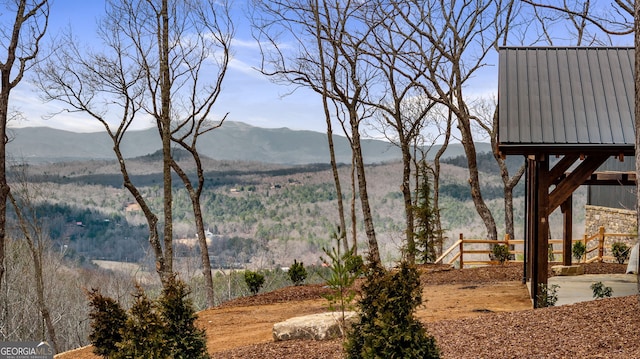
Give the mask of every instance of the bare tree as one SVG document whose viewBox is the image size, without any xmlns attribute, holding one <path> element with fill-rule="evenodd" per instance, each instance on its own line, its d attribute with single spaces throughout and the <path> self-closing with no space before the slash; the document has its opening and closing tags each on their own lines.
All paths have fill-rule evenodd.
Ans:
<svg viewBox="0 0 640 359">
<path fill-rule="evenodd" d="M 357 177 L 357 186 L 359 194 L 365 230 L 368 241 L 369 260 L 373 263 L 380 263 L 380 257 L 367 189 L 365 169 L 361 146 L 361 124 L 371 114 L 363 102 L 376 77 L 376 72 L 365 60 L 366 56 L 365 49 L 367 38 L 376 24 L 366 22 L 363 13 L 369 5 L 358 2 L 342 2 L 291 0 L 289 1 L 254 1 L 254 5 L 259 11 L 262 17 L 254 16 L 253 20 L 257 38 L 262 47 L 263 62 L 261 72 L 272 77 L 275 81 L 309 88 L 327 97 L 335 107 L 334 113 L 350 141 Z M 282 45 L 278 36 L 283 33 L 292 38 L 295 45 L 295 51 L 288 51 L 287 46 Z M 319 59 L 319 52 L 322 52 L 322 65 Z M 309 42 L 315 46 L 308 46 Z"/>
<path fill-rule="evenodd" d="M 370 92 L 368 105 L 376 109 L 383 120 L 383 132 L 390 141 L 400 148 L 402 156 L 402 182 L 400 187 L 403 197 L 405 216 L 405 237 L 407 248 L 406 253 L 408 262 L 414 263 L 416 254 L 414 223 L 414 198 L 412 198 L 411 179 L 412 164 L 414 160 L 411 146 L 416 142 L 428 113 L 436 103 L 421 93 L 426 88 L 419 85 L 428 72 L 427 60 L 416 55 L 422 50 L 417 48 L 417 43 L 409 40 L 417 35 L 414 29 L 401 21 L 402 17 L 395 13 L 402 10 L 400 2 L 393 4 L 385 2 L 373 2 L 368 22 L 378 24 L 373 30 L 368 45 L 369 61 L 379 74 L 380 90 L 377 96 Z"/>
<path fill-rule="evenodd" d="M 69 106 L 68 111 L 78 111 L 88 114 L 104 126 L 113 143 L 125 186 L 140 205 L 149 226 L 150 234 L 149 239 L 156 258 L 156 270 L 163 281 L 173 274 L 172 169 L 181 177 L 191 199 L 200 244 L 203 274 L 207 283 L 207 300 L 209 307 L 214 304 L 213 286 L 200 199 L 204 183 L 204 172 L 197 147 L 197 138 L 221 125 L 223 120 L 215 121 L 213 117 L 213 107 L 219 95 L 230 57 L 230 45 L 233 29 L 226 3 L 217 1 L 189 1 L 181 2 L 129 0 L 108 2 L 107 13 L 100 26 L 99 35 L 105 46 L 103 51 L 83 51 L 69 34 L 65 45 L 39 73 L 45 99 L 62 101 Z M 163 227 L 161 232 L 158 216 L 132 181 L 121 148 L 125 135 L 132 124 L 145 118 L 152 119 L 156 125 L 162 145 L 163 169 Z M 172 157 L 172 144 L 176 144 L 190 154 L 195 164 L 196 180 L 192 183 L 187 171 Z"/>
<path fill-rule="evenodd" d="M 424 92 L 435 101 L 449 108 L 457 121 L 457 126 L 461 136 L 461 141 L 467 157 L 471 194 L 476 210 L 485 224 L 488 238 L 497 239 L 497 228 L 492 214 L 485 202 L 481 193 L 472 128 L 472 122 L 475 116 L 467 103 L 468 99 L 466 95 L 465 86 L 474 74 L 486 65 L 486 57 L 501 36 L 504 30 L 506 11 L 510 2 L 498 0 L 490 1 L 466 1 L 461 4 L 440 0 L 410 1 L 411 11 L 399 12 L 407 24 L 413 27 L 418 35 L 415 40 L 425 51 L 421 54 L 426 61 L 435 57 L 439 60 L 431 63 L 427 80 L 430 87 Z M 423 42 L 430 45 L 424 47 Z"/>
<path fill-rule="evenodd" d="M 171 166 L 181 179 L 189 194 L 193 209 L 205 283 L 208 308 L 215 306 L 214 288 L 202 210 L 201 199 L 205 181 L 203 164 L 197 146 L 197 141 L 203 135 L 222 126 L 225 116 L 218 121 L 211 120 L 212 110 L 222 90 L 222 84 L 225 77 L 231 55 L 230 50 L 232 37 L 234 32 L 228 6 L 225 2 L 210 0 L 212 1 L 195 2 L 191 10 L 194 15 L 191 26 L 195 32 L 191 41 L 179 44 L 185 74 L 188 79 L 183 86 L 189 86 L 188 95 L 178 101 L 172 101 L 174 110 L 173 127 L 171 131 L 171 140 L 190 154 L 195 164 L 196 179 L 194 184 L 185 170 L 172 157 Z M 206 82 L 205 77 L 215 79 Z"/>
<path fill-rule="evenodd" d="M 85 113 L 103 125 L 113 144 L 113 150 L 119 164 L 124 186 L 140 206 L 149 227 L 149 241 L 156 260 L 156 269 L 161 279 L 170 273 L 160 239 L 160 232 L 158 226 L 159 219 L 137 186 L 133 183 L 127 163 L 121 148 L 125 135 L 141 110 L 139 104 L 144 91 L 141 82 L 144 76 L 139 69 L 123 65 L 128 62 L 124 46 L 119 36 L 119 30 L 106 20 L 102 23 L 100 36 L 107 42 L 102 52 L 82 51 L 75 40 L 69 34 L 66 38 L 66 46 L 61 47 L 38 71 L 38 78 L 43 98 L 49 101 L 60 101 L 68 106 L 64 111 Z M 108 103 L 99 96 L 103 92 L 111 95 Z"/>
<path fill-rule="evenodd" d="M 46 235 L 36 210 L 36 204 L 42 195 L 39 191 L 28 183 L 25 173 L 18 172 L 13 174 L 17 177 L 13 181 L 14 190 L 8 193 L 8 198 L 13 208 L 17 218 L 18 225 L 30 252 L 33 265 L 33 270 L 34 280 L 36 287 L 36 305 L 41 314 L 47 333 L 47 337 L 53 346 L 55 353 L 59 353 L 61 349 L 56 336 L 56 332 L 53 320 L 47 299 L 45 298 L 44 259 L 45 254 L 47 248 L 46 244 L 47 240 Z"/>
<path fill-rule="evenodd" d="M 2 54 L 0 62 L 0 289 L 5 270 L 4 263 L 6 235 L 6 220 L 7 200 L 10 189 L 7 182 L 6 171 L 6 162 L 7 124 L 10 118 L 9 103 L 11 91 L 20 83 L 26 73 L 34 64 L 40 49 L 41 42 L 46 32 L 49 18 L 49 0 L 19 0 L 15 1 L 3 2 L 5 8 L 2 15 L 3 19 L 3 27 L 0 31 Z"/>
</svg>

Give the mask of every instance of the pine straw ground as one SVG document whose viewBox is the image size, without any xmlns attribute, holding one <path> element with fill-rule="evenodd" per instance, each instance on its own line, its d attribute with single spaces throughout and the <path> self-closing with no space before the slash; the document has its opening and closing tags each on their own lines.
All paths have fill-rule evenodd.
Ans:
<svg viewBox="0 0 640 359">
<path fill-rule="evenodd" d="M 429 333 L 434 336 L 443 358 L 640 358 L 640 308 L 638 296 L 613 298 L 549 308 L 501 313 L 488 313 L 478 317 L 437 321 L 426 324 Z M 214 354 L 212 358 L 258 358 L 267 359 L 276 358 L 299 359 L 343 358 L 341 341 L 336 340 L 325 342 L 303 341 L 275 342 L 250 345 Z M 423 283 L 428 285 L 453 284 L 476 284 L 511 281 L 520 281 L 522 277 L 521 265 L 510 265 L 458 270 L 443 270 L 437 267 L 426 270 L 422 277 Z M 295 300 L 296 296 L 287 290 L 248 298 L 243 298 L 225 305 L 238 305 L 272 303 Z M 586 266 L 586 274 L 623 273 L 627 266 L 608 263 L 594 263 Z M 322 288 L 301 290 L 300 299 L 315 297 Z"/>
</svg>

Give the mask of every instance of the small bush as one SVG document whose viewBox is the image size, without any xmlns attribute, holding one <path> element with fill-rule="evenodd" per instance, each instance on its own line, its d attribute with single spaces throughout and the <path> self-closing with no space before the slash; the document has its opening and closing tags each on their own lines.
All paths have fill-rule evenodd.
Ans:
<svg viewBox="0 0 640 359">
<path fill-rule="evenodd" d="M 421 289 L 419 274 L 415 267 L 403 262 L 397 271 L 388 271 L 379 267 L 369 268 L 366 275 L 366 282 L 363 286 L 363 297 L 359 304 L 360 321 L 354 324 L 345 344 L 347 359 L 374 358 L 439 358 L 439 351 L 433 337 L 428 335 L 424 327 L 414 316 L 415 309 L 422 303 Z"/>
<path fill-rule="evenodd" d="M 111 358 L 119 359 L 132 358 L 168 358 L 171 354 L 168 345 L 167 337 L 164 332 L 163 322 L 154 302 L 149 299 L 140 286 L 137 286 L 137 291 L 134 295 L 134 301 L 122 332 L 122 339 L 117 345 L 118 351 Z"/>
<path fill-rule="evenodd" d="M 307 272 L 302 262 L 297 262 L 294 258 L 294 263 L 289 267 L 288 274 L 289 278 L 293 284 L 297 286 L 303 284 L 307 277 Z"/>
<path fill-rule="evenodd" d="M 167 339 L 167 345 L 174 359 L 204 359 L 209 358 L 207 351 L 205 331 L 196 327 L 194 324 L 197 317 L 192 301 L 188 297 L 190 292 L 185 283 L 172 277 L 167 284 L 163 288 L 161 297 L 157 301 L 160 316 L 164 325 L 164 334 Z"/>
<path fill-rule="evenodd" d="M 601 282 L 595 282 L 597 283 L 593 283 L 590 287 L 592 289 L 593 293 L 593 297 L 597 299 L 601 299 L 606 297 L 608 298 L 612 296 L 613 290 L 611 287 L 606 286 Z"/>
<path fill-rule="evenodd" d="M 619 264 L 623 264 L 628 257 L 629 255 L 629 248 L 625 243 L 621 242 L 614 242 L 611 247 L 613 256 L 614 256 Z"/>
<path fill-rule="evenodd" d="M 99 290 L 94 288 L 87 294 L 91 309 L 89 315 L 91 330 L 88 338 L 93 345 L 93 352 L 97 355 L 105 357 L 112 357 L 117 351 L 116 344 L 122 340 L 121 330 L 124 326 L 127 316 L 126 311 L 113 299 L 102 295 Z"/>
<path fill-rule="evenodd" d="M 509 259 L 510 253 L 509 249 L 507 245 L 494 245 L 492 251 L 494 257 L 502 264 L 503 264 Z"/>
<path fill-rule="evenodd" d="M 249 288 L 250 292 L 254 295 L 258 293 L 264 284 L 265 280 L 265 276 L 257 272 L 247 270 L 244 274 L 244 278 L 245 282 Z"/>
<path fill-rule="evenodd" d="M 187 298 L 189 292 L 186 284 L 172 277 L 165 285 L 159 299 L 155 301 L 150 300 L 141 287 L 137 286 L 134 295 L 134 302 L 128 313 L 121 308 L 115 300 L 103 296 L 95 289 L 88 294 L 92 311 L 90 315 L 93 331 L 89 337 L 94 347 L 94 353 L 111 359 L 132 358 L 146 358 L 205 359 L 209 358 L 207 351 L 205 334 L 204 330 L 197 329 L 194 324 L 197 318 L 191 300 Z"/>
<path fill-rule="evenodd" d="M 578 262 L 582 260 L 586 251 L 586 247 L 584 243 L 582 241 L 578 241 L 573 244 L 572 248 L 572 252 L 573 258 L 577 260 Z"/>
<path fill-rule="evenodd" d="M 539 283 L 538 287 L 539 289 L 537 296 L 537 302 L 539 307 L 550 307 L 555 305 L 558 299 L 557 291 L 559 286 L 555 284 L 549 286 L 543 283 Z"/>
</svg>

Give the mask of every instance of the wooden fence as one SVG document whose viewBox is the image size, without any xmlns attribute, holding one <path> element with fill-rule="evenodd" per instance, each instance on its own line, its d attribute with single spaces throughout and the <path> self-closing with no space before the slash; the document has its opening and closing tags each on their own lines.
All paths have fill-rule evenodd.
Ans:
<svg viewBox="0 0 640 359">
<path fill-rule="evenodd" d="M 522 262 L 524 255 L 524 239 L 510 239 L 507 234 L 504 240 L 470 239 L 465 239 L 461 233 L 459 239 L 446 250 L 442 254 L 434 263 L 442 263 L 453 264 L 458 261 L 458 267 L 462 268 L 466 265 L 470 266 L 498 264 L 498 261 L 488 259 L 482 260 L 475 258 L 471 260 L 465 259 L 469 256 L 487 255 L 487 259 L 492 252 L 492 245 L 507 245 L 515 259 L 510 261 Z M 606 233 L 605 228 L 601 226 L 596 234 L 590 235 L 585 234 L 583 239 L 575 239 L 571 242 L 584 242 L 586 249 L 585 253 L 579 263 L 588 263 L 607 260 L 611 261 L 616 259 L 612 256 L 605 256 L 605 244 L 607 238 L 637 238 L 637 234 L 629 233 Z M 549 245 L 552 246 L 558 244 L 562 247 L 563 239 L 549 239 Z M 548 251 L 555 256 L 557 254 L 564 255 L 563 250 L 558 250 L 555 249 Z"/>
</svg>

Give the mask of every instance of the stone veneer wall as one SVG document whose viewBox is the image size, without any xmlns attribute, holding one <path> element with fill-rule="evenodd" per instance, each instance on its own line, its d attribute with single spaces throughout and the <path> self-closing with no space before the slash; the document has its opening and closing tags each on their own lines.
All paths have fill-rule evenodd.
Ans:
<svg viewBox="0 0 640 359">
<path fill-rule="evenodd" d="M 630 233 L 637 234 L 637 226 L 636 211 L 632 210 L 621 209 L 597 206 L 589 205 L 585 205 L 585 235 L 590 236 L 597 233 L 600 226 L 604 227 L 606 233 Z M 632 247 L 636 242 L 636 237 L 605 237 L 604 256 L 612 256 L 611 249 L 612 242 L 621 241 Z M 589 248 L 593 247 L 590 244 Z"/>
</svg>

